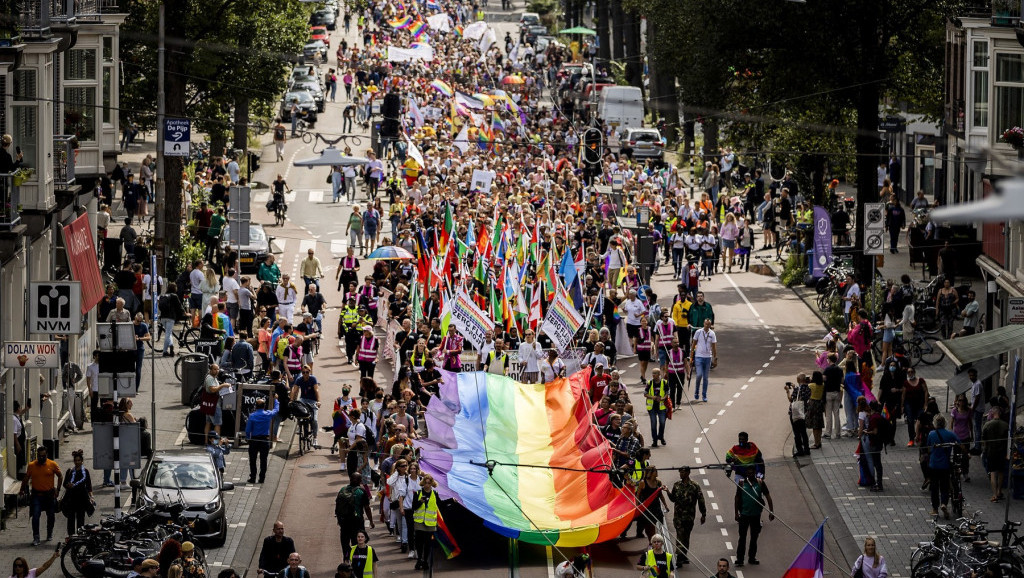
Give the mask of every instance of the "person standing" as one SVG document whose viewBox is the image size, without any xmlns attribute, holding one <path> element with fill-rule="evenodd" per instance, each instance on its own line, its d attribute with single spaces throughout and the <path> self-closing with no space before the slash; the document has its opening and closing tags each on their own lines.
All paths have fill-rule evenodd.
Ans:
<svg viewBox="0 0 1024 578">
<path fill-rule="evenodd" d="M 701 393 L 703 402 L 707 402 L 707 394 L 710 370 L 717 365 L 717 338 L 715 333 L 712 329 L 712 319 L 705 317 L 703 321 L 703 327 L 694 333 L 691 345 L 691 360 L 696 371 L 696 377 L 694 393 L 694 401 L 698 400 Z"/>
<path fill-rule="evenodd" d="M 1007 451 L 1007 439 L 1010 427 L 1004 417 L 1004 409 L 999 406 L 994 406 L 992 412 L 993 418 L 983 426 L 981 436 L 983 443 L 983 454 L 985 466 L 989 476 L 992 493 L 990 502 L 997 502 L 1003 499 L 1002 489 L 1005 478 L 1007 467 L 1006 455 Z"/>
<path fill-rule="evenodd" d="M 894 194 L 891 203 L 886 209 L 884 226 L 889 231 L 890 247 L 889 251 L 892 255 L 898 253 L 898 242 L 900 233 L 906 224 L 906 213 L 899 200 Z"/>
<path fill-rule="evenodd" d="M 271 398 L 274 404 L 273 409 L 266 410 L 266 401 L 263 397 L 256 399 L 256 409 L 250 415 L 246 423 L 245 431 L 249 446 L 248 450 L 250 474 L 248 484 L 257 483 L 257 457 L 259 461 L 259 483 L 263 483 L 266 475 L 268 457 L 272 438 L 275 434 L 274 427 L 274 421 L 280 411 L 280 403 L 275 394 L 271 392 Z M 261 553 L 261 568 L 262 566 L 262 557 Z"/>
<path fill-rule="evenodd" d="M 800 374 L 797 379 L 797 384 L 787 382 L 785 386 L 786 397 L 789 407 L 789 416 L 794 438 L 794 446 L 793 457 L 810 456 L 809 442 L 806 425 L 807 405 L 810 395 L 810 389 L 806 384 L 807 379 L 805 374 Z"/>
<path fill-rule="evenodd" d="M 677 567 L 683 564 L 689 564 L 690 537 L 695 521 L 695 514 L 698 507 L 701 515 L 700 522 L 702 526 L 706 521 L 706 515 L 707 511 L 703 492 L 699 484 L 690 479 L 690 466 L 684 466 L 678 469 L 680 478 L 673 486 L 668 496 L 671 501 L 675 504 L 674 508 L 673 523 L 677 537 L 682 547 L 677 559 Z"/>
<path fill-rule="evenodd" d="M 744 473 L 744 479 L 737 487 L 734 500 L 735 510 L 735 518 L 739 524 L 739 540 L 737 550 L 736 566 L 741 568 L 744 564 L 744 554 L 752 565 L 758 565 L 760 561 L 756 558 L 758 537 L 761 530 L 761 515 L 765 506 L 769 508 L 768 521 L 774 520 L 774 507 L 770 493 L 764 480 L 756 477 L 756 468 L 747 468 Z M 750 535 L 749 549 L 747 549 L 747 538 L 748 530 Z"/>
<path fill-rule="evenodd" d="M 940 506 L 944 518 L 948 520 L 950 516 L 948 509 L 951 470 L 952 466 L 951 461 L 953 446 L 959 442 L 955 434 L 946 429 L 947 422 L 943 415 L 935 415 L 932 420 L 933 430 L 927 434 L 926 444 L 930 449 L 928 460 L 930 479 L 931 502 L 932 506 L 931 515 L 936 517 Z"/>
<path fill-rule="evenodd" d="M 84 455 L 82 449 L 72 451 L 73 466 L 65 480 L 63 485 L 65 492 L 62 503 L 62 513 L 67 517 L 67 531 L 69 537 L 73 535 L 84 525 L 86 516 L 92 514 L 95 509 L 95 503 L 93 499 L 93 491 L 90 472 L 84 466 Z"/>
<path fill-rule="evenodd" d="M 36 578 L 46 571 L 61 555 L 61 548 L 57 548 L 53 553 L 49 559 L 40 566 L 36 568 L 29 569 L 28 564 L 26 559 L 20 556 L 14 559 L 13 564 L 11 578 Z"/>
<path fill-rule="evenodd" d="M 823 371 L 825 403 L 824 426 L 824 438 L 834 438 L 839 439 L 841 435 L 840 411 L 842 402 L 842 388 L 844 373 L 837 363 L 837 353 L 828 353 L 828 365 Z"/>
<path fill-rule="evenodd" d="M 543 356 L 543 350 L 539 343 L 535 341 L 535 333 L 532 329 L 525 332 L 525 341 L 519 345 L 518 359 L 523 369 L 520 381 L 524 383 L 537 383 L 539 374 L 539 363 Z"/>
<path fill-rule="evenodd" d="M 437 527 L 438 508 L 437 503 L 437 495 L 434 490 L 436 483 L 431 475 L 425 473 L 420 480 L 420 491 L 416 492 L 413 501 L 413 525 L 415 532 L 416 561 L 415 570 L 421 570 L 428 569 L 432 564 L 432 548 Z"/>
<path fill-rule="evenodd" d="M 651 547 L 643 553 L 637 561 L 636 565 L 636 569 L 645 572 L 644 575 L 650 578 L 674 578 L 675 575 L 672 563 L 673 555 L 664 549 L 665 541 L 664 537 L 659 534 L 654 534 L 650 540 Z"/>
<path fill-rule="evenodd" d="M 285 528 L 283 522 L 277 520 L 273 527 L 273 534 L 264 539 L 259 557 L 258 568 L 260 572 L 279 573 L 287 566 L 288 557 L 296 551 L 294 542 L 292 538 L 285 536 Z"/>
<path fill-rule="evenodd" d="M 644 395 L 646 402 L 646 406 L 650 421 L 652 438 L 652 447 L 657 448 L 659 440 L 663 445 L 667 445 L 664 435 L 667 413 L 667 407 L 666 403 L 668 390 L 668 384 L 661 376 L 660 369 L 655 368 L 652 373 L 652 379 L 647 385 Z"/>
<path fill-rule="evenodd" d="M 357 533 L 364 530 L 366 521 L 369 520 L 370 528 L 375 528 L 370 507 L 370 500 L 362 484 L 363 480 L 362 474 L 357 471 L 350 471 L 349 476 L 350 480 L 348 485 L 342 487 L 337 494 L 335 502 L 335 516 L 339 525 L 343 559 L 348 562 L 351 551 L 351 547 L 357 544 Z"/>
<path fill-rule="evenodd" d="M 374 578 L 375 574 L 375 565 L 379 559 L 373 547 L 368 544 L 369 536 L 365 530 L 358 530 L 356 533 L 356 544 L 352 546 L 348 558 L 351 565 L 353 578 Z"/>
<path fill-rule="evenodd" d="M 360 378 L 367 377 L 372 379 L 374 375 L 379 346 L 377 338 L 373 335 L 373 328 L 369 325 L 362 326 L 363 336 L 360 338 L 359 347 L 356 355 L 360 373 Z"/>
<path fill-rule="evenodd" d="M 280 283 L 276 289 L 276 294 L 278 302 L 278 316 L 283 318 L 290 324 L 294 313 L 296 299 L 298 298 L 297 286 L 290 281 L 290 275 L 284 273 L 281 277 Z"/>
<path fill-rule="evenodd" d="M 134 331 L 136 340 L 135 391 L 138 392 L 140 387 L 142 371 L 145 355 L 146 343 L 152 340 L 148 324 L 144 322 L 144 316 L 141 312 L 135 314 L 134 321 Z"/>
<path fill-rule="evenodd" d="M 63 481 L 63 475 L 59 466 L 55 461 L 49 460 L 46 446 L 39 446 L 36 450 L 36 459 L 27 465 L 26 472 L 21 485 L 21 494 L 30 494 L 30 502 L 33 536 L 33 545 L 37 547 L 40 543 L 40 517 L 45 511 L 47 518 L 46 526 L 47 530 L 46 541 L 51 541 L 55 522 L 57 495 Z"/>
<path fill-rule="evenodd" d="M 864 542 L 863 554 L 858 557 L 854 564 L 852 571 L 852 575 L 857 575 L 859 570 L 863 578 L 888 578 L 888 571 L 885 559 L 877 553 L 877 548 L 875 539 L 871 537 L 867 537 Z"/>
</svg>

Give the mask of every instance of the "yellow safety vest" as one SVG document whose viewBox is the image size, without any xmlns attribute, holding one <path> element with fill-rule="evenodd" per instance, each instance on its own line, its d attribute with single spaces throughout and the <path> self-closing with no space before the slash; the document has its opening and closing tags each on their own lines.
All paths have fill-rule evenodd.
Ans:
<svg viewBox="0 0 1024 578">
<path fill-rule="evenodd" d="M 356 307 L 346 307 L 343 312 L 343 323 L 348 327 L 352 327 L 359 321 L 358 310 Z"/>
<path fill-rule="evenodd" d="M 653 549 L 647 549 L 645 564 L 649 568 L 653 567 L 658 568 L 657 563 Z M 665 552 L 666 559 L 667 573 L 672 574 L 672 553 Z"/>
<path fill-rule="evenodd" d="M 373 576 L 373 563 L 374 551 L 371 546 L 367 545 L 366 560 L 362 576 L 355 578 L 369 578 Z M 351 561 L 358 546 L 357 545 L 353 545 L 350 551 L 349 561 L 350 559 Z"/>
<path fill-rule="evenodd" d="M 436 527 L 438 511 L 436 499 L 436 492 L 431 491 L 430 496 L 426 503 L 421 504 L 413 513 L 413 522 L 423 524 L 429 528 Z M 422 491 L 417 494 L 417 501 L 422 495 Z"/>
<path fill-rule="evenodd" d="M 638 459 L 633 459 L 633 470 L 630 474 L 631 480 L 635 483 L 639 483 L 643 478 L 645 469 L 647 464 Z"/>
<path fill-rule="evenodd" d="M 665 381 L 660 379 L 659 390 L 657 393 L 652 393 L 652 395 L 657 395 L 663 398 L 665 397 Z M 646 401 L 646 409 L 650 412 L 653 408 L 654 404 L 654 400 L 647 398 Z M 653 392 L 653 384 L 654 386 L 653 379 L 648 389 Z M 664 406 L 664 401 L 660 402 L 660 404 Z"/>
</svg>

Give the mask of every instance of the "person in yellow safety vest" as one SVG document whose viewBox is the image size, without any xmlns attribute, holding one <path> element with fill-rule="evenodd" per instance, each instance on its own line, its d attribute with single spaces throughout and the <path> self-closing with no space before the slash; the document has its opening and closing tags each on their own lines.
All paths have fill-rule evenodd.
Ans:
<svg viewBox="0 0 1024 578">
<path fill-rule="evenodd" d="M 365 530 L 358 530 L 356 533 L 356 544 L 352 546 L 349 557 L 353 578 L 374 578 L 375 574 L 375 564 L 379 559 L 373 547 L 368 545 L 368 536 Z"/>
<path fill-rule="evenodd" d="M 428 568 L 428 564 L 432 564 L 432 549 L 434 538 L 437 528 L 438 511 L 437 500 L 437 495 L 434 489 L 437 485 L 432 476 L 424 473 L 420 480 L 421 491 L 416 492 L 413 502 L 413 525 L 415 532 L 415 542 L 417 561 L 414 570 L 423 570 Z"/>
<path fill-rule="evenodd" d="M 650 421 L 652 440 L 652 447 L 658 447 L 658 441 L 667 446 L 664 436 L 668 404 L 668 382 L 662 378 L 660 369 L 656 368 L 652 370 L 652 379 L 647 385 L 645 392 L 646 406 Z"/>
<path fill-rule="evenodd" d="M 641 570 L 643 576 L 651 578 L 674 578 L 675 575 L 672 563 L 673 555 L 665 550 L 665 540 L 663 536 L 659 534 L 654 534 L 651 538 L 651 547 L 641 555 L 636 564 L 636 569 Z"/>
<path fill-rule="evenodd" d="M 356 356 L 360 373 L 360 378 L 366 377 L 373 378 L 375 370 L 377 355 L 379 347 L 378 340 L 374 335 L 372 326 L 367 324 L 362 327 L 363 336 L 359 339 L 359 346 Z"/>
<path fill-rule="evenodd" d="M 482 8 L 480 8 L 479 10 L 478 8 L 476 15 L 476 19 L 477 21 L 481 21 L 485 20 L 485 14 Z"/>
<path fill-rule="evenodd" d="M 671 311 L 672 319 L 675 325 L 675 330 L 681 344 L 687 344 L 683 347 L 688 347 L 690 341 L 691 335 L 689 327 L 689 312 L 692 305 L 687 288 L 686 284 L 679 284 L 679 294 L 674 297 L 674 302 Z"/>
<path fill-rule="evenodd" d="M 649 448 L 641 448 L 637 453 L 635 458 L 632 461 L 629 467 L 630 469 L 629 473 L 630 483 L 635 486 L 643 479 L 644 473 L 649 464 L 649 460 L 651 453 Z"/>
<path fill-rule="evenodd" d="M 487 355 L 482 369 L 488 373 L 499 375 L 508 375 L 509 357 L 505 351 L 503 339 L 499 338 L 494 341 L 494 347 Z"/>
<path fill-rule="evenodd" d="M 410 354 L 410 360 L 414 372 L 418 374 L 425 369 L 426 360 L 431 359 L 427 346 L 426 340 L 420 338 L 417 342 Z"/>
<path fill-rule="evenodd" d="M 355 351 L 358 345 L 359 326 L 361 327 L 358 309 L 355 304 L 355 297 L 351 296 L 340 312 L 338 335 L 339 340 L 344 339 L 346 346 L 347 363 L 352 363 L 354 360 Z"/>
</svg>

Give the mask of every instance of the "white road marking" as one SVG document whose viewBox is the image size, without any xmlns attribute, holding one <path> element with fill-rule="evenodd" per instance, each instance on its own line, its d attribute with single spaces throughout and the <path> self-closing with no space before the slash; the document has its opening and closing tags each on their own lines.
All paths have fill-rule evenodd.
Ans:
<svg viewBox="0 0 1024 578">
<path fill-rule="evenodd" d="M 733 399 L 738 398 L 742 395 L 738 392 L 734 394 Z"/>
<path fill-rule="evenodd" d="M 701 443 L 703 438 L 701 437 L 697 437 L 694 443 L 696 444 L 700 444 Z"/>
<path fill-rule="evenodd" d="M 291 203 L 295 202 L 297 194 L 296 191 L 292 190 L 293 191 L 287 192 L 285 194 L 285 200 L 287 204 L 291 204 Z"/>
<path fill-rule="evenodd" d="M 707 492 L 707 497 L 710 498 L 714 498 L 714 494 L 713 491 L 709 490 Z"/>
<path fill-rule="evenodd" d="M 734 282 L 729 274 L 726 274 L 725 277 L 738 293 L 743 301 L 754 315 L 756 317 L 761 320 L 762 325 L 764 322 L 755 308 L 737 284 Z"/>
<path fill-rule="evenodd" d="M 737 570 L 736 573 L 736 578 L 744 578 L 743 576 L 743 572 L 739 570 Z"/>
<path fill-rule="evenodd" d="M 764 363 L 762 367 L 763 368 L 768 368 L 770 364 L 771 363 Z"/>
<path fill-rule="evenodd" d="M 695 447 L 694 449 L 693 447 L 693 451 L 696 455 L 697 454 L 700 452 L 700 448 L 699 447 Z"/>
<path fill-rule="evenodd" d="M 270 191 L 268 190 L 254 193 L 251 198 L 251 205 L 265 205 L 270 197 Z"/>
<path fill-rule="evenodd" d="M 721 528 L 720 529 L 723 536 L 728 536 L 728 531 L 725 527 Z"/>
<path fill-rule="evenodd" d="M 731 407 L 734 402 L 733 400 L 730 400 L 726 402 L 726 407 Z"/>
<path fill-rule="evenodd" d="M 741 386 L 741 390 L 746 390 L 749 386 L 749 384 L 745 384 Z"/>
<path fill-rule="evenodd" d="M 706 479 L 703 479 L 703 482 L 705 486 L 710 486 L 711 484 L 710 480 Z M 240 479 L 239 477 L 238 479 Z"/>
<path fill-rule="evenodd" d="M 729 550 L 733 550 L 733 546 L 731 542 L 725 542 L 726 549 Z"/>
<path fill-rule="evenodd" d="M 751 376 L 753 377 L 748 378 L 748 383 L 751 383 L 755 381 L 756 379 L 756 377 L 755 377 Z"/>
<path fill-rule="evenodd" d="M 309 203 L 322 203 L 324 195 L 324 190 L 309 190 Z"/>
<path fill-rule="evenodd" d="M 716 502 L 712 502 L 711 505 L 713 510 L 719 511 L 719 507 L 717 503 Z"/>
<path fill-rule="evenodd" d="M 776 356 L 775 355 L 771 355 L 769 359 L 770 362 L 775 360 L 776 358 Z"/>
<path fill-rule="evenodd" d="M 695 459 L 694 457 L 694 462 L 699 465 L 700 464 L 702 464 L 702 462 L 701 458 L 697 457 Z"/>
<path fill-rule="evenodd" d="M 763 369 L 760 369 L 755 372 L 755 375 L 761 375 L 763 373 Z"/>
<path fill-rule="evenodd" d="M 724 518 L 720 515 L 716 515 L 716 519 L 718 523 L 724 523 Z"/>
<path fill-rule="evenodd" d="M 629 368 L 633 368 L 637 366 L 638 364 L 636 361 L 628 366 Z"/>
<path fill-rule="evenodd" d="M 775 332 L 771 330 L 769 330 L 769 334 L 774 336 L 775 334 Z"/>
<path fill-rule="evenodd" d="M 330 252 L 336 256 L 343 255 L 346 253 L 348 245 L 348 239 L 333 239 L 330 243 Z"/>
<path fill-rule="evenodd" d="M 302 239 L 300 242 L 298 251 L 295 259 L 300 259 L 310 250 L 315 250 L 316 244 L 316 240 L 312 239 Z"/>
<path fill-rule="evenodd" d="M 276 237 L 273 242 L 283 254 L 284 250 L 285 251 L 288 239 L 286 238 Z"/>
<path fill-rule="evenodd" d="M 725 411 L 724 409 L 718 412 L 717 415 L 720 416 L 724 415 Z"/>
<path fill-rule="evenodd" d="M 781 350 L 780 349 L 776 349 L 774 352 L 775 355 L 778 355 L 779 354 Z"/>
<path fill-rule="evenodd" d="M 555 568 L 553 558 L 553 550 L 552 546 L 546 546 L 545 548 L 547 563 L 548 574 L 548 578 L 555 578 Z"/>
<path fill-rule="evenodd" d="M 709 421 L 709 425 L 714 425 L 717 421 L 717 419 L 712 419 Z"/>
</svg>

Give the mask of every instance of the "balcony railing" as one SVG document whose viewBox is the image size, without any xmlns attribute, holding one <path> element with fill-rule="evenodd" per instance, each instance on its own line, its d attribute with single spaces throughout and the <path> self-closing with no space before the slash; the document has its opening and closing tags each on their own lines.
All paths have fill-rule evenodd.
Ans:
<svg viewBox="0 0 1024 578">
<path fill-rule="evenodd" d="M 20 11 L 21 33 L 27 38 L 34 38 L 49 37 L 51 33 L 50 26 L 50 16 L 51 0 L 20 0 Z"/>
<path fill-rule="evenodd" d="M 991 0 L 991 26 L 1016 26 L 1021 20 L 1021 8 L 1022 0 Z"/>
<path fill-rule="evenodd" d="M 74 0 L 49 0 L 49 12 L 51 24 L 69 24 L 73 23 L 75 19 Z"/>
<path fill-rule="evenodd" d="M 20 223 L 20 204 L 19 187 L 14 184 L 14 175 L 10 174 L 0 174 L 0 230 L 8 230 Z"/>
<path fill-rule="evenodd" d="M 102 0 L 71 0 L 74 2 L 76 14 L 79 20 L 95 21 L 99 21 L 101 17 Z"/>
<path fill-rule="evenodd" d="M 102 13 L 119 13 L 120 11 L 118 4 L 118 0 L 100 0 L 100 8 Z"/>
<path fill-rule="evenodd" d="M 54 185 L 56 189 L 66 189 L 75 183 L 75 151 L 76 142 L 74 137 L 65 135 L 55 135 L 53 141 L 53 163 Z"/>
</svg>

